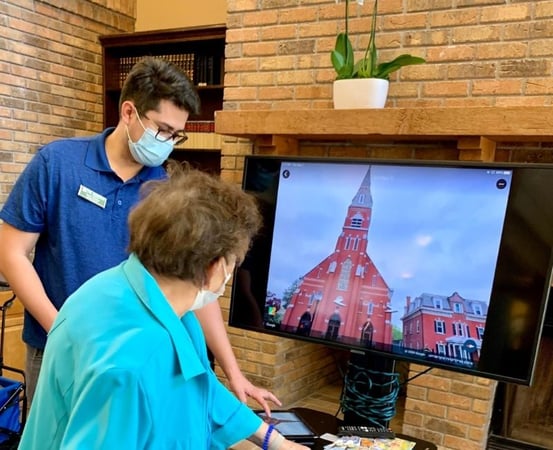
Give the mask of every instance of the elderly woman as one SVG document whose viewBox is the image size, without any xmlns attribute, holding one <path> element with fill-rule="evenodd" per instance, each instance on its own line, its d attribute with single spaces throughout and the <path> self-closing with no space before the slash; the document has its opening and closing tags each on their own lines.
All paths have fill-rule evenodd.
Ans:
<svg viewBox="0 0 553 450">
<path fill-rule="evenodd" d="M 130 237 L 129 258 L 116 267 L 96 275 L 75 292 L 62 307 L 49 334 L 36 393 L 19 448 L 23 450 L 98 449 L 223 449 L 247 437 L 268 450 L 303 449 L 307 448 L 287 440 L 263 421 L 219 382 L 210 367 L 203 334 L 193 311 L 221 296 L 235 267 L 243 259 L 250 242 L 260 225 L 260 217 L 254 199 L 239 188 L 209 175 L 173 164 L 168 180 L 146 184 L 146 195 L 129 216 Z"/>
</svg>

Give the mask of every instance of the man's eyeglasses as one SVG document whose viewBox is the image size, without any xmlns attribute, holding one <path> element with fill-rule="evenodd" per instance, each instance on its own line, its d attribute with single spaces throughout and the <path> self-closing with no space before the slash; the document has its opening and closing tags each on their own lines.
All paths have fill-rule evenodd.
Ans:
<svg viewBox="0 0 553 450">
<path fill-rule="evenodd" d="M 162 142 L 166 142 L 172 140 L 174 145 L 179 145 L 185 142 L 188 138 L 184 130 L 179 130 L 173 133 L 167 130 L 164 130 L 158 127 L 158 129 L 155 135 L 155 139 Z M 143 117 L 150 121 L 156 123 L 152 119 L 148 118 L 144 113 Z"/>
</svg>

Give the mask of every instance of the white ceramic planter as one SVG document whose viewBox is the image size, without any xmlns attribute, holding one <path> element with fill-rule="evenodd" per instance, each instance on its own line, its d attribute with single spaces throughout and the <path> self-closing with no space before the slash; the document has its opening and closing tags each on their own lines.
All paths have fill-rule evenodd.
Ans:
<svg viewBox="0 0 553 450">
<path fill-rule="evenodd" d="M 350 109 L 373 108 L 384 108 L 387 99 L 389 84 L 388 80 L 373 78 L 360 78 L 358 79 L 351 79 L 335 80 L 333 86 L 333 100 L 335 109 Z"/>
</svg>

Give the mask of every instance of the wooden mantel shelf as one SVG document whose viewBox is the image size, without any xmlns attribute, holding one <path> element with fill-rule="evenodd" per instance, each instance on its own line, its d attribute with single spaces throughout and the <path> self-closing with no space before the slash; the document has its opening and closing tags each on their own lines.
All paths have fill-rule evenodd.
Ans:
<svg viewBox="0 0 553 450">
<path fill-rule="evenodd" d="M 391 108 L 358 110 L 315 109 L 311 110 L 263 110 L 217 111 L 215 115 L 215 131 L 220 134 L 246 138 L 253 140 L 268 136 L 299 140 L 387 140 L 458 140 L 464 138 L 475 138 L 495 142 L 514 142 L 527 141 L 542 142 L 553 141 L 553 107 L 541 106 L 536 107 L 518 106 L 512 107 Z"/>
</svg>

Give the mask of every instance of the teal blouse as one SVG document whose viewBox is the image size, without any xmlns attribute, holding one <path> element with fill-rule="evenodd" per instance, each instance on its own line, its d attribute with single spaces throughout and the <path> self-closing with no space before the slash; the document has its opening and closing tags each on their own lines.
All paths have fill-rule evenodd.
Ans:
<svg viewBox="0 0 553 450">
<path fill-rule="evenodd" d="M 20 445 L 19 450 L 47 450 L 146 449 L 150 450 L 191 449 L 223 449 L 253 434 L 261 424 L 261 419 L 249 408 L 243 404 L 219 381 L 209 365 L 203 333 L 194 313 L 188 312 L 180 319 L 166 300 L 155 281 L 135 256 L 131 254 L 130 258 L 114 268 L 98 274 L 87 282 L 70 297 L 61 309 L 48 338 L 36 392 Z"/>
</svg>

